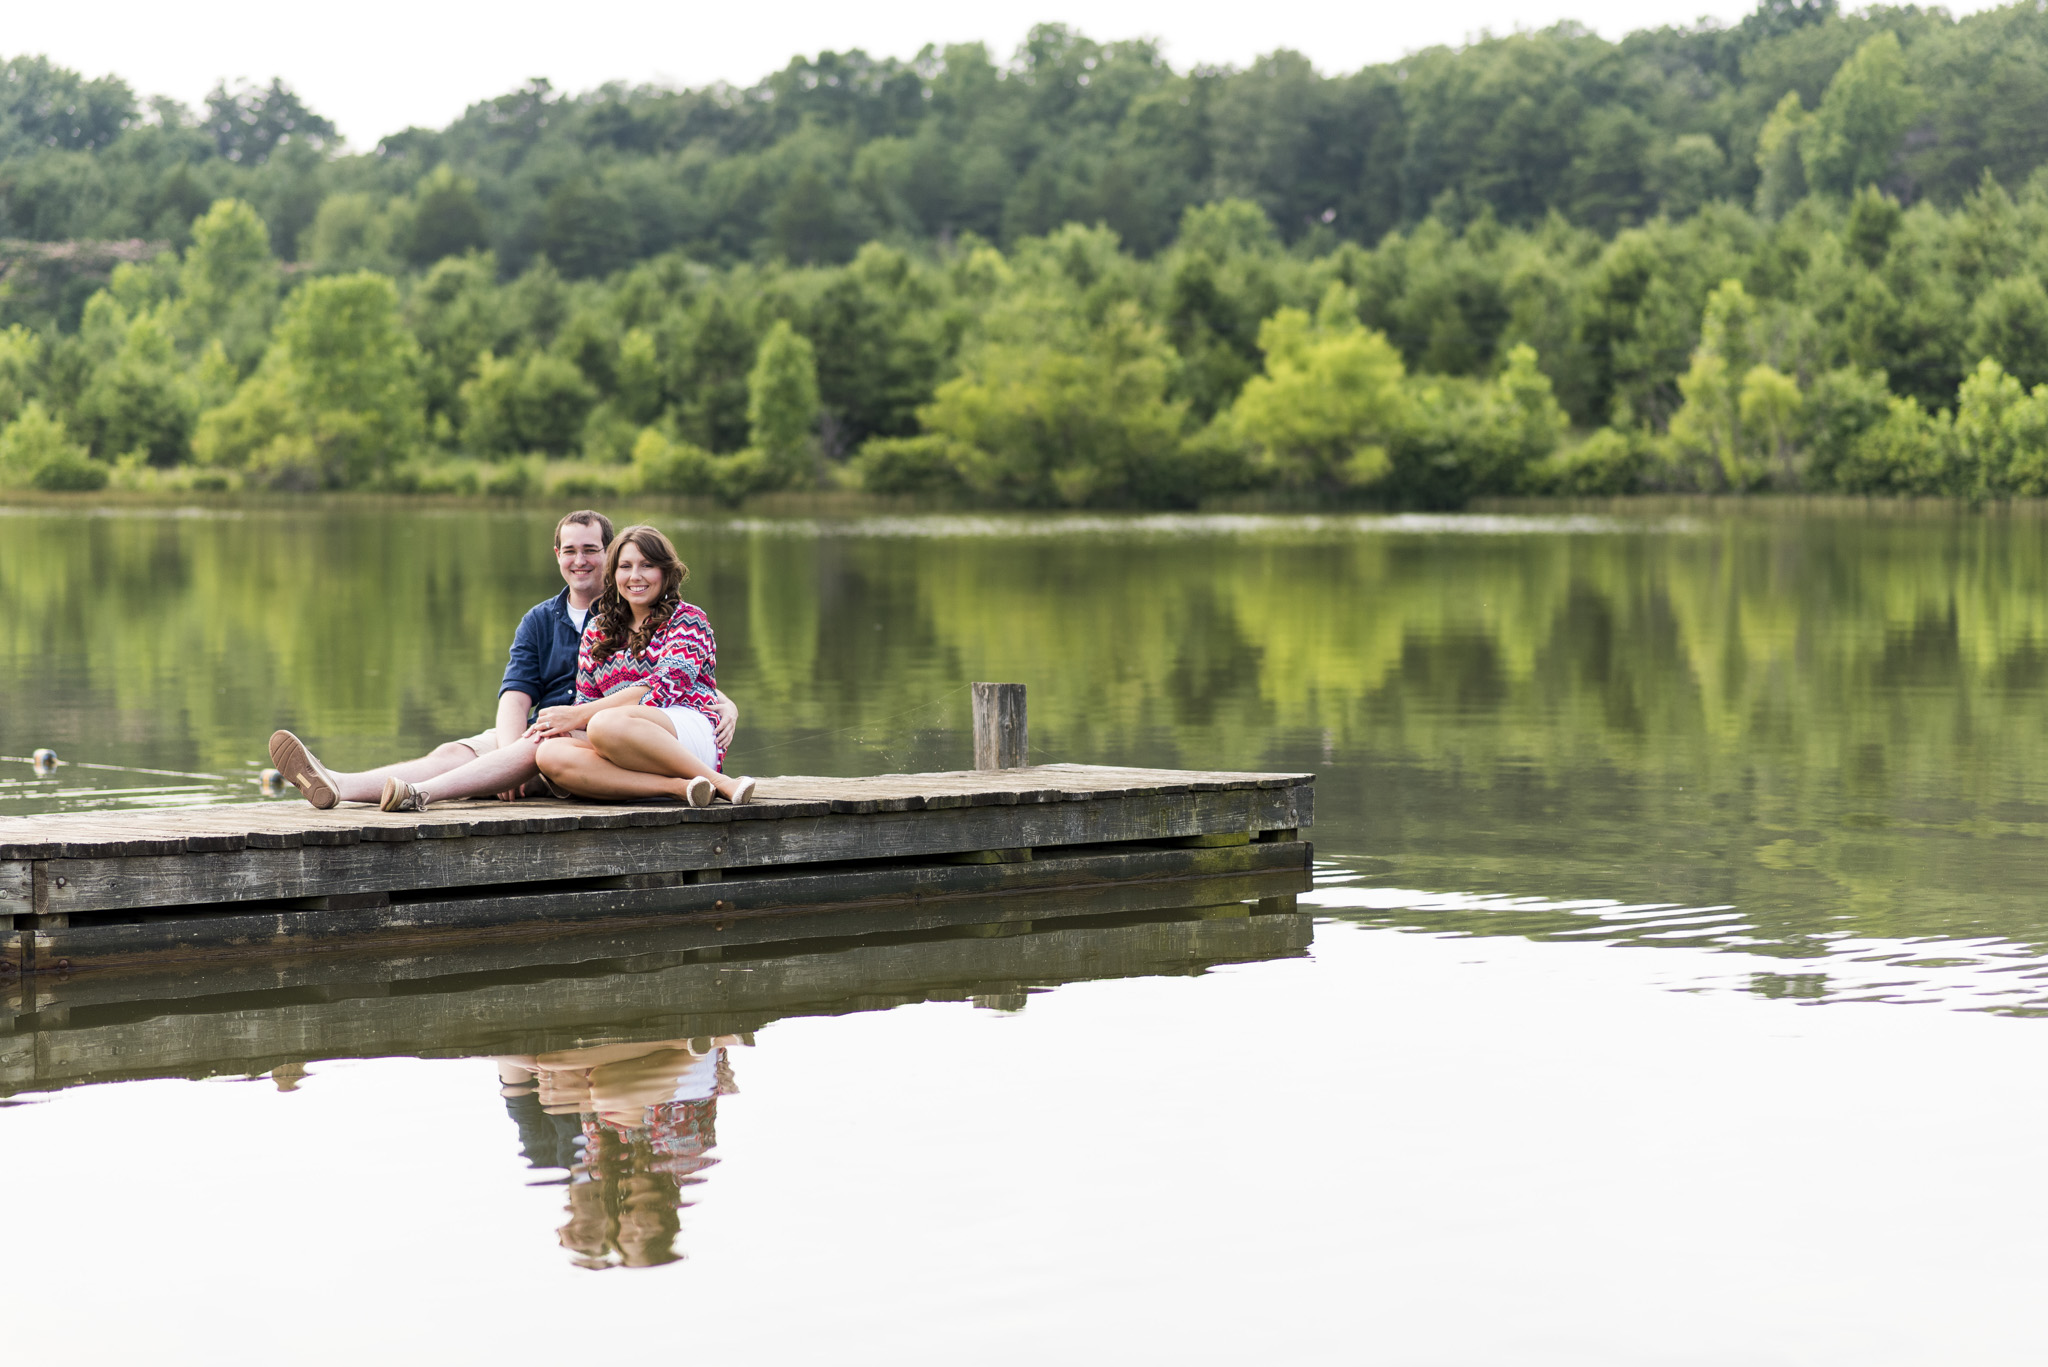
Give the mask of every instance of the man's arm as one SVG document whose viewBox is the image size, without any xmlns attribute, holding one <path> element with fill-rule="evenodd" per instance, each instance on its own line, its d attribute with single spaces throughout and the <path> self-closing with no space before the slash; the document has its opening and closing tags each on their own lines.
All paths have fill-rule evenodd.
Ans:
<svg viewBox="0 0 2048 1367">
<path fill-rule="evenodd" d="M 520 620 L 509 650 L 507 666 L 501 681 L 500 726 L 501 737 L 505 695 L 516 692 L 523 695 L 529 709 L 534 698 L 543 695 L 540 649 L 541 624 L 534 610 Z"/>
<path fill-rule="evenodd" d="M 499 695 L 495 728 L 501 746 L 509 745 L 520 738 L 527 728 L 529 715 L 534 704 L 531 695 L 517 689 L 508 689 Z"/>
<path fill-rule="evenodd" d="M 721 749 L 729 748 L 735 731 L 738 712 L 736 704 L 719 689 L 714 689 L 715 701 L 713 711 L 716 716 L 715 730 L 716 740 Z"/>
</svg>

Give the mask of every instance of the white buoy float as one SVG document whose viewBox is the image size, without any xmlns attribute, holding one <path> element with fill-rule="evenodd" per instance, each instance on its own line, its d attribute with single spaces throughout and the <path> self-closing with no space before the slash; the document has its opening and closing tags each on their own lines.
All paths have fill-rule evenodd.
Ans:
<svg viewBox="0 0 2048 1367">
<path fill-rule="evenodd" d="M 38 748 L 33 751 L 31 758 L 35 772 L 40 775 L 53 772 L 58 762 L 57 756 L 53 749 L 45 748 Z"/>
<path fill-rule="evenodd" d="M 284 782 L 281 772 L 274 768 L 266 768 L 261 771 L 259 782 L 260 790 L 264 796 L 277 796 L 283 792 Z"/>
</svg>

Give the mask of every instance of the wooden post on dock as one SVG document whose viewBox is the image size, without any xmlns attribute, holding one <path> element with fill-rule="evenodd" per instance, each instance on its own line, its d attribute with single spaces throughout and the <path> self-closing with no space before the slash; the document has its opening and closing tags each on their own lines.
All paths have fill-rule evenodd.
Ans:
<svg viewBox="0 0 2048 1367">
<path fill-rule="evenodd" d="M 1023 767 L 1027 764 L 1028 734 L 1025 684 L 976 682 L 972 684 L 974 749 L 974 766 L 978 771 Z"/>
</svg>

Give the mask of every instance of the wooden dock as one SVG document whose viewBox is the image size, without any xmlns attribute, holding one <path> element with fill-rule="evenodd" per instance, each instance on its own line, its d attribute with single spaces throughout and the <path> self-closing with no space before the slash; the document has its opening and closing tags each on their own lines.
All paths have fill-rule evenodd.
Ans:
<svg viewBox="0 0 2048 1367">
<path fill-rule="evenodd" d="M 882 1010 L 919 1002 L 956 1001 L 999 1010 L 1024 1009 L 1029 994 L 1080 980 L 1198 974 L 1214 966 L 1300 956 L 1312 940 L 1311 917 L 1294 911 L 1289 874 L 1188 879 L 757 918 L 722 934 L 700 921 L 629 931 L 591 929 L 567 942 L 473 941 L 410 957 L 324 953 L 250 961 L 218 961 L 121 974 L 40 974 L 0 987 L 0 1096 L 132 1078 L 249 1075 L 325 1059 L 400 1056 L 443 1058 L 537 1053 L 612 1044 L 742 1035 L 790 1017 Z"/>
<path fill-rule="evenodd" d="M 292 950 L 441 943 L 479 936 L 546 940 L 601 925 L 615 929 L 696 924 L 726 936 L 758 918 L 1087 889 L 1193 878 L 1270 875 L 1305 889 L 1311 850 L 1298 834 L 1312 822 L 1312 775 L 1044 766 L 858 778 L 765 778 L 749 807 L 535 801 L 438 804 L 423 814 L 388 814 L 355 805 L 321 813 L 297 801 L 0 819 L 0 973 L 148 968 Z"/>
</svg>

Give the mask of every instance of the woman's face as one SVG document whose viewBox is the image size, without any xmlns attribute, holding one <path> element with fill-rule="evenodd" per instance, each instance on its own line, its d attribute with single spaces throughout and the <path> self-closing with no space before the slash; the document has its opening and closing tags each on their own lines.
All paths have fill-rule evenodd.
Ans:
<svg viewBox="0 0 2048 1367">
<path fill-rule="evenodd" d="M 647 611 L 660 597 L 664 582 L 663 571 L 650 564 L 636 544 L 628 542 L 621 551 L 615 574 L 615 585 L 618 593 L 637 614 Z"/>
</svg>

